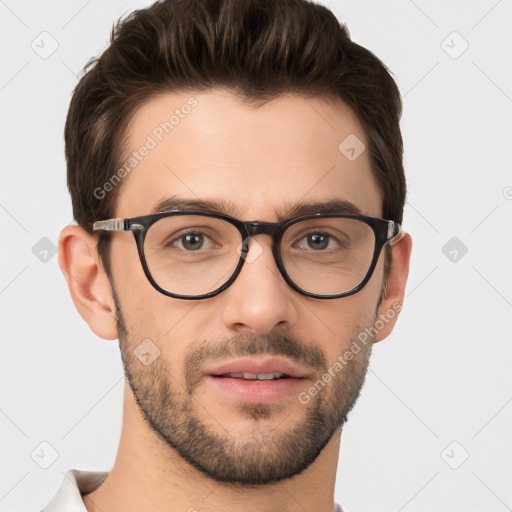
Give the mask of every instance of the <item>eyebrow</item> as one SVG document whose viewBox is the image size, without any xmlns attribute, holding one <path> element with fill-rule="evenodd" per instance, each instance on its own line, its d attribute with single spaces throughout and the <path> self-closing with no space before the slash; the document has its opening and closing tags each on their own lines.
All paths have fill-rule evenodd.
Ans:
<svg viewBox="0 0 512 512">
<path fill-rule="evenodd" d="M 293 217 L 317 213 L 333 213 L 362 214 L 361 209 L 351 202 L 338 198 L 332 198 L 321 201 L 311 201 L 299 202 L 294 204 L 286 203 L 282 206 L 280 210 L 274 209 L 279 222 Z M 218 199 L 185 199 L 174 196 L 162 200 L 154 207 L 153 212 L 156 213 L 179 209 L 180 210 L 194 209 L 205 210 L 228 215 L 239 219 L 241 215 L 241 209 L 235 202 Z"/>
</svg>

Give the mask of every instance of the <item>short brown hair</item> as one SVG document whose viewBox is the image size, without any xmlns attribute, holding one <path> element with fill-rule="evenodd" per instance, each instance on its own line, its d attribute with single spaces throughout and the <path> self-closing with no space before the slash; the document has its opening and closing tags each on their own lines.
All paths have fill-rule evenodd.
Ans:
<svg viewBox="0 0 512 512">
<path fill-rule="evenodd" d="M 163 0 L 120 19 L 112 29 L 110 45 L 101 55 L 86 64 L 83 76 L 74 90 L 65 126 L 65 145 L 68 186 L 72 200 L 74 218 L 80 226 L 91 233 L 93 222 L 113 217 L 120 184 L 101 199 L 93 192 L 112 177 L 121 164 L 126 142 L 126 127 L 138 109 L 158 94 L 190 90 L 204 91 L 216 87 L 226 88 L 254 107 L 290 91 L 309 97 L 339 98 L 352 108 L 366 133 L 372 170 L 383 195 L 383 217 L 401 223 L 406 190 L 403 162 L 403 144 L 399 126 L 402 104 L 398 88 L 384 64 L 371 52 L 351 40 L 347 28 L 325 7 L 306 0 Z M 104 232 L 97 247 L 108 272 L 108 238 Z"/>
</svg>

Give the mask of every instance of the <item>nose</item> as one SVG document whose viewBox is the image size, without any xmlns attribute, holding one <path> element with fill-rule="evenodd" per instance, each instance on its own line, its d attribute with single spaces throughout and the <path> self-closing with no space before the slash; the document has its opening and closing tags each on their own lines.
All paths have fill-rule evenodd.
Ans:
<svg viewBox="0 0 512 512">
<path fill-rule="evenodd" d="M 244 264 L 235 282 L 218 297 L 223 296 L 224 304 L 222 315 L 222 319 L 226 327 L 237 332 L 252 332 L 256 334 L 266 334 L 278 327 L 284 327 L 291 328 L 297 321 L 297 307 L 298 293 L 289 286 L 281 275 L 273 256 L 271 248 L 271 238 L 267 235 L 256 235 L 251 240 Z"/>
</svg>

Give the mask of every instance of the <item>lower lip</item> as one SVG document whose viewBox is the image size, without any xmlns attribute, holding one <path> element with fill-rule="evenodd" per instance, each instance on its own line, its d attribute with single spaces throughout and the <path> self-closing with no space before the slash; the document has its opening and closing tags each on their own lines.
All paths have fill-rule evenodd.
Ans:
<svg viewBox="0 0 512 512">
<path fill-rule="evenodd" d="M 240 401 L 247 403 L 274 403 L 279 401 L 293 393 L 298 394 L 301 388 L 305 387 L 306 378 L 289 378 L 269 380 L 248 380 L 241 378 L 219 377 L 209 375 L 205 378 L 224 393 Z"/>
</svg>

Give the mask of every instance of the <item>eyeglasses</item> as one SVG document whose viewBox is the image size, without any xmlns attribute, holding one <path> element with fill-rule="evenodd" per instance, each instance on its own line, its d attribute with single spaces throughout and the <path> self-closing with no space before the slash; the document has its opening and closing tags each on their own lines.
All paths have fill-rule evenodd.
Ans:
<svg viewBox="0 0 512 512">
<path fill-rule="evenodd" d="M 369 280 L 376 266 L 381 250 L 388 242 L 392 243 L 400 238 L 400 225 L 393 221 L 361 215 L 316 213 L 292 218 L 279 223 L 263 222 L 244 222 L 225 214 L 200 210 L 173 210 L 139 217 L 98 221 L 94 223 L 93 230 L 117 231 L 132 231 L 144 273 L 153 287 L 166 296 L 189 300 L 205 299 L 217 295 L 233 284 L 246 261 L 250 264 L 249 249 L 255 244 L 254 251 L 262 250 L 252 237 L 264 233 L 273 237 L 272 251 L 278 268 L 286 282 L 295 290 L 305 296 L 321 299 L 333 299 L 351 295 L 361 290 Z"/>
</svg>

